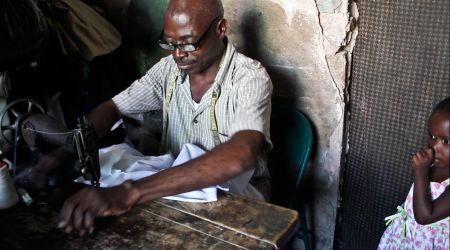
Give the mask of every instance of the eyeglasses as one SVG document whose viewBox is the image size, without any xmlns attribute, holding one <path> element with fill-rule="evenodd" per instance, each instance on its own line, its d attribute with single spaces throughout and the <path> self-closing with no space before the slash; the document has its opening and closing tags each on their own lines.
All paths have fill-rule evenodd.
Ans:
<svg viewBox="0 0 450 250">
<path fill-rule="evenodd" d="M 159 40 L 159 44 L 161 48 L 172 51 L 176 49 L 177 47 L 180 51 L 185 52 L 192 52 L 198 50 L 203 40 L 207 37 L 208 33 L 212 30 L 213 24 L 214 24 L 222 18 L 220 17 L 216 17 L 218 18 L 213 19 L 206 31 L 203 34 L 196 42 L 192 43 L 183 43 L 179 44 L 169 43 L 163 39 L 164 35 L 164 30 L 161 32 Z"/>
<path fill-rule="evenodd" d="M 430 134 L 430 139 L 434 141 L 439 140 L 442 144 L 446 145 L 450 145 L 450 139 L 448 138 L 442 137 L 438 137 Z"/>
</svg>

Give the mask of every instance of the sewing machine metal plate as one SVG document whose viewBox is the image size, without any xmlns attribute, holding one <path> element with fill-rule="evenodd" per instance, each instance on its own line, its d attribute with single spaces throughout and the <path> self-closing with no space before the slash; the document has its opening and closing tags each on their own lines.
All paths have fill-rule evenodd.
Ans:
<svg viewBox="0 0 450 250">
<path fill-rule="evenodd" d="M 273 205 L 226 194 L 221 194 L 217 202 L 207 203 L 189 203 L 165 200 L 161 199 L 136 206 L 125 214 L 120 216 L 100 219 L 96 221 L 96 229 L 92 235 L 82 237 L 64 234 L 56 228 L 56 212 L 39 212 L 23 205 L 18 205 L 8 210 L 0 210 L 0 247 L 7 249 L 34 249 L 38 246 L 43 249 L 276 249 L 285 246 L 299 226 L 299 217 L 296 211 Z"/>
</svg>

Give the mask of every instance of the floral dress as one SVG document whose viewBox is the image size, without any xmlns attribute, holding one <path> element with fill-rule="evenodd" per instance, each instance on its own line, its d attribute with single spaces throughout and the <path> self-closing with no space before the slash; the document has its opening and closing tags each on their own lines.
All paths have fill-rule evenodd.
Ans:
<svg viewBox="0 0 450 250">
<path fill-rule="evenodd" d="M 400 250 L 401 249 L 448 250 L 450 249 L 449 230 L 449 224 L 450 216 L 434 223 L 426 225 L 421 225 L 416 222 L 414 218 L 413 207 L 413 196 L 414 184 L 413 184 L 408 194 L 405 202 L 402 206 L 398 206 L 398 213 L 386 218 L 388 226 L 379 242 L 378 249 Z M 433 200 L 441 195 L 450 182 L 450 178 L 440 183 L 436 182 L 430 182 L 431 193 Z"/>
</svg>

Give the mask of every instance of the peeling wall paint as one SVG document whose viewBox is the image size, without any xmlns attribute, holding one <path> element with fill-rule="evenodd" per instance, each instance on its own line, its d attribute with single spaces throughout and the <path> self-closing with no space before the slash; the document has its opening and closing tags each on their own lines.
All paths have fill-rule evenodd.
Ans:
<svg viewBox="0 0 450 250">
<path fill-rule="evenodd" d="M 317 7 L 321 13 L 332 13 L 339 12 L 339 8 L 343 6 L 345 6 L 345 2 L 344 2 L 340 0 L 316 0 L 317 4 Z"/>
<path fill-rule="evenodd" d="M 268 0 L 274 3 L 279 5 L 284 11 L 286 16 L 287 22 L 287 23 L 290 27 L 292 24 L 292 20 L 296 14 L 303 12 L 307 12 L 314 11 L 315 2 L 313 0 L 305 1 L 303 1 L 300 5 L 298 0 Z"/>
</svg>

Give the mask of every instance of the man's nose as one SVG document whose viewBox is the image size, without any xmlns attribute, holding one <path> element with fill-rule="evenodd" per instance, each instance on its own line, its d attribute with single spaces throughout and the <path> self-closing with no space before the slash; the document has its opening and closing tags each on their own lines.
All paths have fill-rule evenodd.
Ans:
<svg viewBox="0 0 450 250">
<path fill-rule="evenodd" d="M 181 51 L 178 47 L 176 47 L 173 52 L 173 56 L 176 58 L 181 58 L 186 57 L 187 52 L 185 52 Z"/>
</svg>

